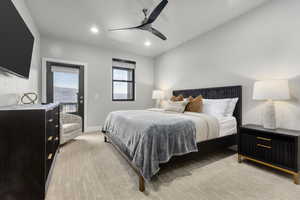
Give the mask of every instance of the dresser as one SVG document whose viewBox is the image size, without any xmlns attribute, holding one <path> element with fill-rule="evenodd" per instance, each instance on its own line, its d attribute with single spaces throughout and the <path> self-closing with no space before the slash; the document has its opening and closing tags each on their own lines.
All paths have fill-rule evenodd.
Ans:
<svg viewBox="0 0 300 200">
<path fill-rule="evenodd" d="M 269 130 L 257 125 L 253 125 L 249 124 L 241 127 L 239 135 L 238 150 L 238 160 L 240 163 L 244 159 L 268 166 L 287 173 L 293 175 L 294 180 L 295 184 L 299 184 L 300 158 L 300 131 L 298 131 L 283 129 Z"/>
<path fill-rule="evenodd" d="M 51 174 L 55 161 L 59 146 L 59 106 L 55 104 L 50 104 L 46 105 L 37 105 L 0 107 L 0 187 L 0 200 L 44 200 Z"/>
</svg>

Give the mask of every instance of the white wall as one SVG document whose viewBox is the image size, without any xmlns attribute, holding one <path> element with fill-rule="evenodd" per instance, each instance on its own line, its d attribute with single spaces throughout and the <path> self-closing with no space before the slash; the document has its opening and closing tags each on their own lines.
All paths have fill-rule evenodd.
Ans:
<svg viewBox="0 0 300 200">
<path fill-rule="evenodd" d="M 155 87 L 165 90 L 199 88 L 217 86 L 244 85 L 244 90 L 243 94 L 244 98 L 243 106 L 244 116 L 244 123 L 261 123 L 261 113 L 264 103 L 252 100 L 252 88 L 255 80 L 274 79 L 289 79 L 293 100 L 286 102 L 278 102 L 277 105 L 279 126 L 292 129 L 300 129 L 300 104 L 299 106 L 300 95 L 300 0 L 273 0 L 261 7 L 236 19 L 176 48 L 157 58 L 155 62 Z"/>
<path fill-rule="evenodd" d="M 0 106 L 12 105 L 17 103 L 16 98 L 21 94 L 25 92 L 40 92 L 40 74 L 41 70 L 40 61 L 39 51 L 40 45 L 40 35 L 25 4 L 23 0 L 12 0 L 12 1 L 22 17 L 34 36 L 35 40 L 31 66 L 30 76 L 29 80 L 20 78 L 12 75 L 6 74 L 0 71 Z"/>
<path fill-rule="evenodd" d="M 87 85 L 88 89 L 87 108 L 87 119 L 88 127 L 94 127 L 102 125 L 108 113 L 115 110 L 132 109 L 144 109 L 152 106 L 153 102 L 151 98 L 153 87 L 153 59 L 152 59 L 123 52 L 112 51 L 112 50 L 89 46 L 47 37 L 41 37 L 41 57 L 45 57 L 66 60 L 88 63 Z M 132 102 L 112 102 L 112 58 L 118 58 L 132 60 L 137 62 L 136 71 L 136 101 Z"/>
</svg>

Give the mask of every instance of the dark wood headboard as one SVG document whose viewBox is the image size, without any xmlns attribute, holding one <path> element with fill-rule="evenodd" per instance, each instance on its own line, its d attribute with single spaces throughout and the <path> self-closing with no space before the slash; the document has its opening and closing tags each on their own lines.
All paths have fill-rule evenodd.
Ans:
<svg viewBox="0 0 300 200">
<path fill-rule="evenodd" d="M 232 98 L 239 98 L 239 102 L 238 100 L 233 116 L 237 119 L 238 126 L 239 128 L 242 124 L 242 86 L 230 86 L 226 87 L 222 87 L 208 88 L 196 89 L 178 90 L 174 90 L 173 93 L 174 96 L 182 95 L 186 98 L 190 96 L 197 97 L 198 95 L 202 95 L 204 97 L 202 98 L 211 99 Z"/>
</svg>

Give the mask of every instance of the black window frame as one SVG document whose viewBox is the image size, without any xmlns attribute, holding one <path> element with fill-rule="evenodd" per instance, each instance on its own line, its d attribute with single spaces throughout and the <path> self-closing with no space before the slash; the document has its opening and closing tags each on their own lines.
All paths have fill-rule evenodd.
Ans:
<svg viewBox="0 0 300 200">
<path fill-rule="evenodd" d="M 112 101 L 135 101 L 135 68 L 130 68 L 114 66 L 113 64 L 112 69 Z M 114 83 L 117 82 L 121 82 L 132 83 L 132 98 L 126 99 L 114 99 Z M 131 71 L 132 73 L 132 79 L 131 81 L 123 80 L 115 80 L 114 77 L 114 69 L 122 70 L 127 71 Z M 121 59 L 113 59 L 113 62 L 120 62 L 132 64 L 136 65 L 136 62 L 132 61 L 125 60 Z"/>
</svg>

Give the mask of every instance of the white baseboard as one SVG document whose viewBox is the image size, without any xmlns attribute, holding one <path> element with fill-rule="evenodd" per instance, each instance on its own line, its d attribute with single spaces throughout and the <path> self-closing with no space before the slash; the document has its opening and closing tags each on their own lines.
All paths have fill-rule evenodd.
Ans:
<svg viewBox="0 0 300 200">
<path fill-rule="evenodd" d="M 103 126 L 91 126 L 86 128 L 85 127 L 85 132 L 90 132 L 101 131 L 102 127 Z"/>
</svg>

